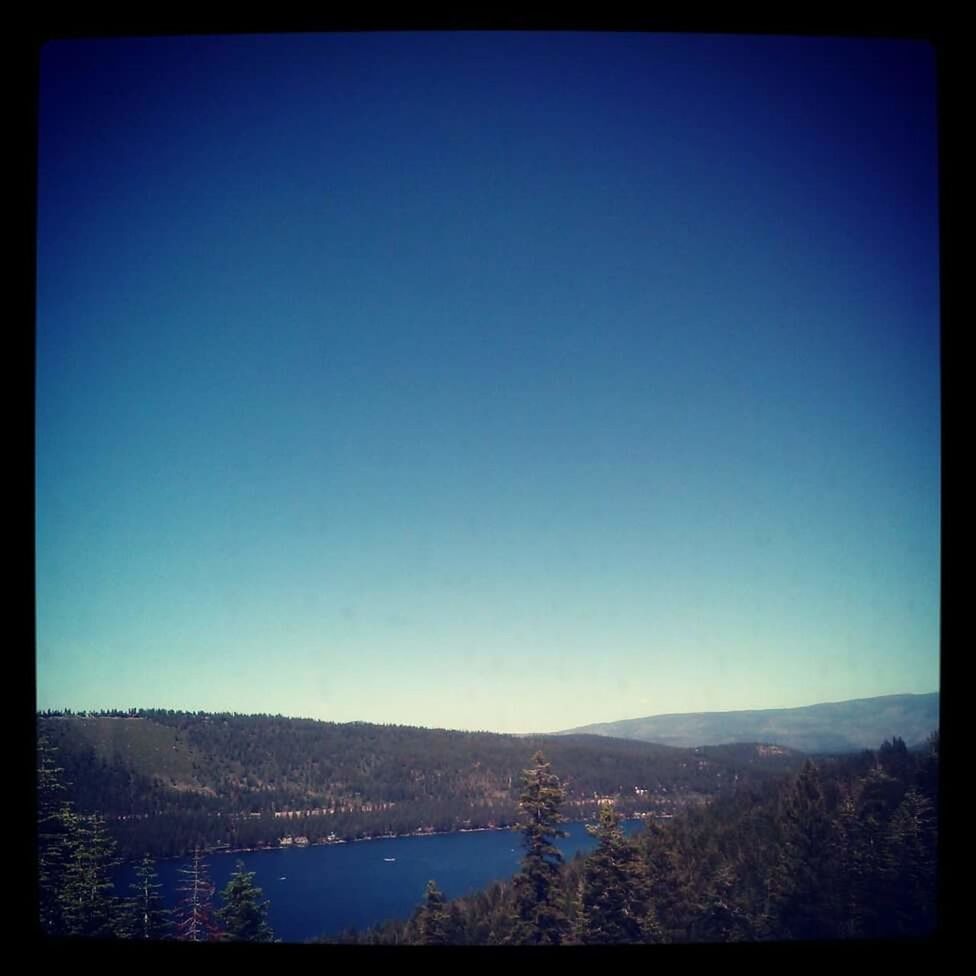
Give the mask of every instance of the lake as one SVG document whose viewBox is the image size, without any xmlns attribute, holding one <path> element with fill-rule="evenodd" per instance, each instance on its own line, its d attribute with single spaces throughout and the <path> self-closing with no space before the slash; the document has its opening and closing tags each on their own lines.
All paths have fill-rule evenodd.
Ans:
<svg viewBox="0 0 976 976">
<path fill-rule="evenodd" d="M 239 858 L 255 876 L 254 881 L 270 901 L 269 921 L 277 938 L 287 942 L 299 942 L 351 928 L 362 930 L 386 919 L 408 917 L 422 901 L 427 882 L 432 879 L 449 900 L 481 889 L 496 880 L 508 879 L 517 872 L 522 855 L 521 835 L 514 831 L 482 831 L 380 839 L 351 843 L 234 854 L 215 854 L 206 858 L 218 894 L 224 888 Z M 188 858 L 159 861 L 157 867 L 167 905 L 172 908 L 178 901 L 179 869 L 189 864 Z M 563 825 L 569 836 L 557 842 L 567 861 L 578 851 L 589 852 L 597 843 L 580 822 Z M 125 866 L 117 879 L 118 893 L 129 894 L 128 885 L 134 878 L 133 867 Z M 641 821 L 627 821 L 622 826 L 628 835 L 641 829 Z"/>
</svg>

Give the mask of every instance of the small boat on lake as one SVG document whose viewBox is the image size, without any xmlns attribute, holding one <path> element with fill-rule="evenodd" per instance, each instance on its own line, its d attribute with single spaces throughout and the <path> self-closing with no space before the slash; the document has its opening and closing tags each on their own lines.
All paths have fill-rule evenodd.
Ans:
<svg viewBox="0 0 976 976">
<path fill-rule="evenodd" d="M 384 858 L 384 861 L 388 862 L 392 862 L 396 861 L 396 857 L 387 857 L 389 858 Z"/>
</svg>

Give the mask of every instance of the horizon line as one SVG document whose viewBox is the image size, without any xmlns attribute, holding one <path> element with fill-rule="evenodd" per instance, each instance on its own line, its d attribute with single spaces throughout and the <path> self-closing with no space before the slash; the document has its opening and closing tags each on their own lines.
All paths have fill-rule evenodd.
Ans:
<svg viewBox="0 0 976 976">
<path fill-rule="evenodd" d="M 64 712 L 69 711 L 78 716 L 94 712 L 139 712 L 158 711 L 192 715 L 233 715 L 241 717 L 265 717 L 317 722 L 336 725 L 372 725 L 467 733 L 483 733 L 524 737 L 557 735 L 583 731 L 590 728 L 658 718 L 686 717 L 714 714 L 732 714 L 750 712 L 792 711 L 832 704 L 845 704 L 889 698 L 922 697 L 941 694 L 939 689 L 927 692 L 907 692 L 816 702 L 807 705 L 761 708 L 713 709 L 702 711 L 657 713 L 629 718 L 590 723 L 550 732 L 533 731 L 521 732 L 501 732 L 484 728 L 450 728 L 443 726 L 429 726 L 399 722 L 384 722 L 356 719 L 341 721 L 304 715 L 290 715 L 280 712 L 247 712 L 228 709 L 213 710 L 165 707 L 161 706 L 147 707 L 133 706 L 125 707 L 75 708 L 71 706 L 36 708 L 35 716 L 40 717 L 43 712 Z"/>
</svg>

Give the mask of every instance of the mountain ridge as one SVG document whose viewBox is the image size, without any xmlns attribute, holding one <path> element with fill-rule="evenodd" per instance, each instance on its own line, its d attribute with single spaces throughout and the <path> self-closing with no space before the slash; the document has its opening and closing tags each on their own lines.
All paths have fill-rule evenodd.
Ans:
<svg viewBox="0 0 976 976">
<path fill-rule="evenodd" d="M 810 753 L 841 753 L 876 748 L 878 742 L 898 736 L 912 746 L 925 739 L 939 724 L 939 692 L 898 694 L 782 708 L 683 713 L 668 713 L 587 725 L 549 733 L 555 736 L 589 734 L 683 747 L 729 744 L 742 741 L 769 742 Z"/>
</svg>

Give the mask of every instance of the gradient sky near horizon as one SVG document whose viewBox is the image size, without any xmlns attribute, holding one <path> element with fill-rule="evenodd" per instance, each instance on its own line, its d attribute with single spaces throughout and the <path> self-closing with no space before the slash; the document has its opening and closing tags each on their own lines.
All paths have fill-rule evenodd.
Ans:
<svg viewBox="0 0 976 976">
<path fill-rule="evenodd" d="M 939 258 L 935 65 L 929 46 L 914 41 L 619 34 L 338 34 L 55 41 L 42 50 L 39 143 L 36 434 L 36 647 L 38 708 L 156 707 L 254 712 L 496 731 L 544 731 L 660 713 L 782 707 L 939 688 L 940 495 Z"/>
</svg>

